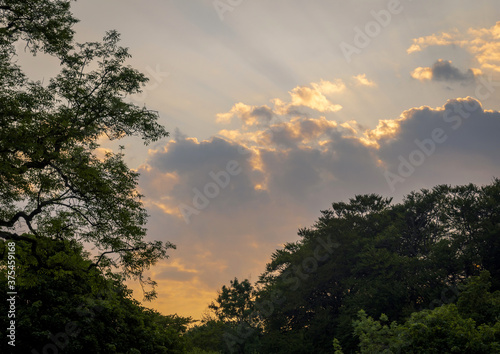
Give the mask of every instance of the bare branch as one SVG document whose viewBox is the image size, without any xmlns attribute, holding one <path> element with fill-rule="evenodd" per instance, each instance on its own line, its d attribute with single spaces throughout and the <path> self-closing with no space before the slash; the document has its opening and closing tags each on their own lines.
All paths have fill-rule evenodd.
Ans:
<svg viewBox="0 0 500 354">
<path fill-rule="evenodd" d="M 33 238 L 26 236 L 0 230 L 0 237 L 6 240 L 21 241 L 26 241 L 31 243 L 31 247 L 32 253 L 37 260 L 39 266 L 43 265 L 42 264 L 42 261 L 37 252 L 37 240 Z"/>
<path fill-rule="evenodd" d="M 94 267 L 98 267 L 99 264 L 103 257 L 107 254 L 117 253 L 122 252 L 131 252 L 136 251 L 140 249 L 139 247 L 134 247 L 136 248 L 120 249 L 116 250 L 106 251 L 101 254 L 96 262 L 89 265 L 88 270 L 89 270 Z"/>
</svg>

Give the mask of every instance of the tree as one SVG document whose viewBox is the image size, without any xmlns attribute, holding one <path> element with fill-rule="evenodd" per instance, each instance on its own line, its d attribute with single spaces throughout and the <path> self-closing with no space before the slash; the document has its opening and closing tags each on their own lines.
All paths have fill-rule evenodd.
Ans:
<svg viewBox="0 0 500 354">
<path fill-rule="evenodd" d="M 498 260 L 500 227 L 500 179 L 495 179 L 490 185 L 482 187 L 471 185 L 453 187 L 442 185 L 408 194 L 402 203 L 391 205 L 389 199 L 374 195 L 357 196 L 346 202 L 333 203 L 331 209 L 324 211 L 313 227 L 299 230 L 299 241 L 288 243 L 274 253 L 259 281 L 262 287 L 256 294 L 256 303 L 268 301 L 274 304 L 273 311 L 263 318 L 263 343 L 268 346 L 262 351 L 284 353 L 296 350 L 304 352 L 331 350 L 332 339 L 336 337 L 344 352 L 354 352 L 358 347 L 360 337 L 353 334 L 352 322 L 362 308 L 371 318 L 378 318 L 385 313 L 390 321 L 405 321 L 412 314 L 424 309 L 432 310 L 437 306 L 456 302 L 460 285 L 483 270 L 491 271 L 492 290 L 498 290 L 500 269 Z M 470 293 L 476 298 L 475 305 L 490 309 L 490 319 L 499 313 L 493 300 Z M 466 318 L 478 318 L 473 314 Z"/>
<path fill-rule="evenodd" d="M 478 324 L 486 324 L 493 325 L 500 320 L 500 291 L 489 292 L 491 285 L 491 277 L 490 272 L 485 270 L 481 272 L 479 276 L 470 278 L 460 293 L 457 303 L 457 308 L 462 316 L 473 319 Z"/>
<path fill-rule="evenodd" d="M 231 330 L 231 324 L 215 319 L 210 318 L 202 319 L 202 323 L 194 326 L 188 330 L 185 336 L 188 348 L 190 353 L 202 353 L 211 352 L 216 353 L 225 352 L 227 349 L 224 339 L 224 334 Z"/>
<path fill-rule="evenodd" d="M 490 185 L 479 187 L 472 184 L 454 187 L 443 185 L 410 193 L 400 204 L 391 204 L 391 200 L 374 194 L 357 196 L 346 202 L 333 203 L 331 209 L 322 211 L 320 217 L 313 227 L 298 230 L 299 239 L 274 252 L 258 282 L 259 288 L 252 292 L 250 284 L 244 285 L 235 279 L 229 287 L 224 286 L 212 306 L 219 323 L 206 331 L 227 326 L 226 332 L 238 352 L 248 352 L 251 347 L 258 352 L 286 353 L 327 352 L 355 352 L 361 348 L 363 352 L 454 352 L 497 352 L 500 308 L 498 285 L 500 271 L 498 259 L 500 234 L 500 179 L 495 179 Z M 242 320 L 253 324 L 253 331 L 235 329 L 231 324 Z M 260 335 L 255 339 L 249 334 Z"/>
<path fill-rule="evenodd" d="M 214 324 L 222 323 L 224 330 L 222 337 L 224 344 L 224 352 L 237 352 L 242 353 L 253 352 L 258 345 L 259 337 L 261 330 L 258 326 L 259 321 L 254 300 L 255 295 L 255 291 L 251 283 L 246 279 L 241 282 L 236 278 L 230 281 L 230 287 L 223 286 L 215 301 L 210 304 L 209 308 L 215 315 L 216 321 L 207 321 L 200 329 L 206 330 L 214 327 Z M 216 327 L 221 328 L 221 326 Z"/>
<path fill-rule="evenodd" d="M 26 45 L 34 54 L 39 50 L 52 54 L 59 54 L 64 55 L 71 47 L 74 32 L 72 27 L 77 21 L 72 15 L 70 11 L 70 1 L 60 0 L 33 0 L 29 1 L 9 0 L 2 0 L 0 3 L 0 38 L 3 54 L 6 51 L 12 53 L 12 49 L 11 44 L 20 39 L 25 41 Z"/>
<path fill-rule="evenodd" d="M 83 353 L 185 353 L 185 342 L 183 335 L 192 319 L 175 316 L 164 316 L 157 312 L 143 307 L 131 297 L 131 291 L 124 285 L 122 276 L 93 267 L 89 270 L 92 261 L 88 259 L 88 253 L 74 240 L 55 240 L 45 237 L 39 237 L 37 243 L 41 247 L 35 259 L 30 242 L 23 240 L 16 242 L 16 252 L 18 256 L 16 265 L 15 334 L 16 353 Z M 10 326 L 8 316 L 0 316 L 0 324 L 4 339 L 0 344 L 0 352 L 5 353 L 13 352 L 4 331 Z M 4 241 L 0 241 L 0 261 L 5 262 L 8 257 L 7 249 Z M 7 289 L 6 271 L 2 268 L 0 274 L 0 287 Z M 9 304 L 6 300 L 0 303 L 0 311 L 4 314 L 8 314 Z"/>
<path fill-rule="evenodd" d="M 247 321 L 250 315 L 254 311 L 253 294 L 254 290 L 252 284 L 246 279 L 241 282 L 236 278 L 230 281 L 230 287 L 223 286 L 216 300 L 209 305 L 209 309 L 213 311 L 215 315 L 220 321 L 236 323 Z"/>
<path fill-rule="evenodd" d="M 491 353 L 500 351 L 500 333 L 499 308 L 500 292 L 489 293 L 489 273 L 485 271 L 479 276 L 470 278 L 459 297 L 458 306 L 454 304 L 443 305 L 432 310 L 427 309 L 411 314 L 410 318 L 400 325 L 393 321 L 389 326 L 387 316 L 381 314 L 380 321 L 375 321 L 362 310 L 358 313 L 359 319 L 353 322 L 354 332 L 360 339 L 360 349 L 361 353 L 472 353 Z M 483 305 L 494 305 L 493 309 Z"/>
<path fill-rule="evenodd" d="M 143 279 L 142 273 L 160 259 L 166 257 L 167 250 L 175 247 L 170 242 L 145 242 L 147 215 L 136 187 L 138 175 L 127 167 L 123 159 L 123 152 L 107 153 L 103 158 L 97 155 L 100 139 L 117 139 L 127 136 L 141 136 L 146 144 L 169 135 L 157 121 L 158 113 L 127 102 L 127 96 L 139 92 L 147 77 L 124 63 L 130 56 L 127 49 L 119 46 L 119 35 L 114 31 L 107 32 L 102 42 L 76 43 L 73 38 L 73 25 L 76 21 L 69 10 L 71 1 L 57 0 L 0 0 L 0 237 L 6 240 L 31 242 L 34 256 L 41 261 L 39 239 L 46 237 L 54 239 L 91 243 L 99 253 L 90 267 L 118 267 L 124 276 L 154 285 L 152 281 Z M 16 62 L 15 41 L 22 41 L 32 54 L 42 53 L 51 56 L 60 61 L 60 73 L 46 82 L 35 82 L 27 78 Z M 154 290 L 145 292 L 146 299 L 154 295 Z"/>
</svg>

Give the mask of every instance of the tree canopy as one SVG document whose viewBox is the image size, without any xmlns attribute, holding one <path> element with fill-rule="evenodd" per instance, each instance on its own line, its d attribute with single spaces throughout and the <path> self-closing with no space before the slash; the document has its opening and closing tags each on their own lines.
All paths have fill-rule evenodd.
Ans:
<svg viewBox="0 0 500 354">
<path fill-rule="evenodd" d="M 127 353 L 131 354 L 144 353 L 185 353 L 185 341 L 182 335 L 192 319 L 173 315 L 165 316 L 153 310 L 145 308 L 132 298 L 132 292 L 123 284 L 123 276 L 93 267 L 89 271 L 89 265 L 93 263 L 88 257 L 88 253 L 74 240 L 55 240 L 43 236 L 38 238 L 38 244 L 41 248 L 35 257 L 32 251 L 30 242 L 23 240 L 16 242 L 16 277 L 15 348 L 9 345 L 5 335 L 0 344 L 0 353 Z M 0 261 L 7 263 L 7 248 L 4 241 L 0 241 Z M 2 315 L 0 318 L 1 334 L 9 327 L 9 317 Z M 2 271 L 0 275 L 0 287 L 7 289 L 7 272 Z M 6 300 L 0 303 L 0 310 L 2 314 L 8 314 L 9 304 Z"/>
<path fill-rule="evenodd" d="M 131 277 L 154 287 L 144 290 L 145 299 L 155 297 L 154 281 L 143 278 L 143 273 L 160 259 L 167 257 L 167 250 L 176 247 L 168 242 L 146 240 L 147 214 L 137 187 L 138 174 L 126 166 L 123 150 L 103 153 L 99 150 L 101 142 L 131 136 L 141 137 L 146 145 L 169 135 L 158 122 L 158 112 L 134 105 L 128 97 L 139 92 L 148 79 L 125 62 L 130 56 L 128 49 L 119 45 L 120 35 L 115 31 L 106 32 L 102 41 L 81 43 L 75 42 L 73 26 L 77 21 L 70 11 L 70 1 L 56 0 L 0 0 L 0 252 L 1 268 L 0 284 L 5 290 L 10 282 L 7 275 L 15 274 L 14 298 L 16 303 L 15 320 L 15 348 L 5 340 L 1 343 L 1 352 L 15 352 L 116 353 L 181 353 L 185 351 L 183 335 L 192 319 L 165 315 L 141 306 L 123 282 Z M 59 65 L 59 74 L 43 81 L 29 79 L 18 62 L 19 55 L 40 55 L 52 57 Z M 2 316 L 2 333 L 9 327 L 12 317 Z M 3 301 L 0 307 L 3 314 L 8 313 L 10 303 Z M 83 245 L 92 246 L 93 254 L 85 251 Z M 14 254 L 15 266 L 10 265 Z"/>
<path fill-rule="evenodd" d="M 119 33 L 110 30 L 100 42 L 75 43 L 72 27 L 77 21 L 70 12 L 70 1 L 54 0 L 0 0 L 0 237 L 6 240 L 24 240 L 32 243 L 36 255 L 38 239 L 42 237 L 91 243 L 99 253 L 91 266 L 113 266 L 121 270 L 125 276 L 145 281 L 142 277 L 143 271 L 165 256 L 168 249 L 174 247 L 171 243 L 145 241 L 147 214 L 137 190 L 137 173 L 129 169 L 123 159 L 123 152 L 98 154 L 99 143 L 104 139 L 119 139 L 125 136 L 140 136 L 146 144 L 169 135 L 158 122 L 158 113 L 130 103 L 127 97 L 140 91 L 147 77 L 125 63 L 130 56 L 127 49 L 119 46 Z M 34 55 L 40 53 L 54 57 L 60 64 L 60 74 L 43 82 L 30 80 L 16 61 L 18 40 Z"/>
<path fill-rule="evenodd" d="M 394 322 L 389 325 L 387 316 L 382 314 L 379 321 L 375 321 L 362 310 L 358 313 L 359 319 L 354 322 L 354 332 L 360 339 L 360 353 L 488 353 L 500 352 L 500 290 L 493 293 L 488 292 L 490 285 L 490 275 L 488 271 L 483 271 L 479 276 L 471 277 L 463 287 L 458 299 L 458 304 L 446 304 L 432 310 L 428 309 L 413 313 L 402 325 Z"/>
<path fill-rule="evenodd" d="M 498 295 L 500 288 L 500 269 L 498 261 L 500 232 L 500 180 L 496 179 L 489 185 L 479 187 L 472 184 L 454 187 L 444 185 L 408 194 L 401 203 L 392 204 L 390 200 L 377 195 L 359 195 L 346 202 L 333 203 L 331 209 L 324 210 L 312 228 L 299 229 L 299 240 L 287 244 L 273 253 L 264 273 L 260 277 L 249 303 L 233 280 L 230 287 L 223 287 L 212 309 L 215 315 L 229 314 L 234 316 L 217 317 L 227 326 L 235 315 L 246 313 L 239 328 L 230 327 L 219 339 L 225 343 L 225 352 L 247 352 L 248 344 L 258 352 L 287 353 L 369 352 L 377 353 L 399 348 L 404 352 L 431 352 L 436 348 L 442 352 L 475 348 L 473 352 L 484 353 L 495 351 L 500 342 Z M 425 326 L 429 332 L 412 332 L 415 326 Z M 463 334 L 468 338 L 455 345 L 450 345 Z M 444 342 L 430 341 L 439 332 Z M 403 332 L 407 342 L 398 342 Z M 391 321 L 393 325 L 385 325 L 383 321 Z M 372 320 L 382 316 L 382 322 Z M 440 332 L 445 323 L 451 324 Z"/>
</svg>

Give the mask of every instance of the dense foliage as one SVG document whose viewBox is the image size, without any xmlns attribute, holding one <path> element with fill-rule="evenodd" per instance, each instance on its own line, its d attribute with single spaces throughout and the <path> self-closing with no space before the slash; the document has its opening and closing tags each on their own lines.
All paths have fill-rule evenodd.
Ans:
<svg viewBox="0 0 500 354">
<path fill-rule="evenodd" d="M 57 353 L 183 353 L 185 348 L 183 334 L 191 319 L 174 316 L 164 316 L 155 311 L 143 307 L 131 297 L 131 291 L 124 286 L 122 277 L 109 272 L 105 273 L 94 267 L 81 246 L 74 241 L 60 240 L 55 241 L 48 238 L 40 238 L 38 242 L 42 249 L 38 251 L 37 257 L 33 254 L 30 241 L 19 241 L 16 245 L 17 262 L 16 267 L 16 344 L 15 348 L 8 345 L 4 334 L 0 346 L 1 353 L 33 353 Z M 7 272 L 3 268 L 0 274 L 0 287 L 7 289 Z M 0 241 L 1 259 L 5 263 L 7 256 L 7 248 L 4 241 Z M 9 317 L 2 315 L 0 323 L 3 334 L 9 326 Z M 0 310 L 2 314 L 7 314 L 9 305 L 8 301 L 1 301 Z"/>
<path fill-rule="evenodd" d="M 354 322 L 354 333 L 359 337 L 361 353 L 483 353 L 495 353 L 500 352 L 500 290 L 493 293 L 487 291 L 490 285 L 489 280 L 489 272 L 484 271 L 477 277 L 472 277 L 468 283 L 464 286 L 459 296 L 458 304 L 447 304 L 432 310 L 427 309 L 411 314 L 410 318 L 400 325 L 394 322 L 389 325 L 387 316 L 382 314 L 379 321 L 375 321 L 362 310 L 359 313 L 359 319 Z"/>
<path fill-rule="evenodd" d="M 232 281 L 230 287 L 223 287 L 212 309 L 222 323 L 231 327 L 218 339 L 225 345 L 224 352 L 299 353 L 368 352 L 383 352 L 382 347 L 367 344 L 375 338 L 395 348 L 399 345 L 403 352 L 430 352 L 434 342 L 424 338 L 436 335 L 432 326 L 446 326 L 439 335 L 451 344 L 465 330 L 468 337 L 454 346 L 436 344 L 436 350 L 453 350 L 489 353 L 500 344 L 498 294 L 500 286 L 500 180 L 496 179 L 492 184 L 482 187 L 471 185 L 452 187 L 443 185 L 409 194 L 402 203 L 392 205 L 390 200 L 376 195 L 357 196 L 348 202 L 333 203 L 331 209 L 324 211 L 313 227 L 299 230 L 300 239 L 275 252 L 255 288 L 241 292 L 240 282 Z M 381 317 L 395 323 L 389 328 L 371 319 Z M 407 342 L 393 344 L 391 340 L 403 336 L 403 332 Z M 429 328 L 427 332 L 411 332 L 418 326 Z M 485 292 L 490 282 L 492 294 Z M 205 323 L 195 329 L 200 333 Z M 481 281 L 474 280 L 481 273 Z"/>
<path fill-rule="evenodd" d="M 70 0 L 0 0 L 0 287 L 11 292 L 0 304 L 2 339 L 0 353 L 183 353 L 185 348 L 182 335 L 191 319 L 163 315 L 143 307 L 131 297 L 131 291 L 124 286 L 125 279 L 138 279 L 142 285 L 154 285 L 144 291 L 146 299 L 155 297 L 154 281 L 143 278 L 143 272 L 166 255 L 172 244 L 145 240 L 147 214 L 136 188 L 138 175 L 125 165 L 123 151 L 116 153 L 99 151 L 99 143 L 105 139 L 117 139 L 127 136 L 141 136 L 146 144 L 169 135 L 158 122 L 158 113 L 130 103 L 126 96 L 139 92 L 147 77 L 125 63 L 130 56 L 127 49 L 119 46 L 119 35 L 114 31 L 107 32 L 101 42 L 75 43 L 73 26 L 77 21 L 70 12 Z M 59 74 L 43 81 L 34 81 L 27 77 L 19 64 L 19 55 L 40 55 L 53 60 L 60 68 Z M 93 255 L 83 252 L 83 244 L 93 249 Z"/>
<path fill-rule="evenodd" d="M 23 240 L 33 243 L 35 252 L 39 249 L 38 240 L 43 237 L 91 243 L 98 252 L 94 266 L 114 266 L 120 269 L 123 275 L 148 282 L 142 278 L 143 271 L 162 258 L 173 245 L 168 243 L 144 241 L 147 215 L 137 191 L 137 174 L 129 169 L 123 161 L 123 153 L 107 153 L 103 157 L 98 154 L 99 142 L 105 138 L 114 139 L 134 135 L 141 136 L 146 144 L 168 135 L 157 122 L 157 113 L 127 102 L 126 97 L 138 92 L 148 78 L 124 63 L 130 56 L 127 49 L 118 46 L 119 36 L 114 30 L 107 33 L 102 42 L 76 43 L 73 39 L 72 25 L 76 22 L 69 10 L 69 1 L 55 0 L 0 0 L 0 238 L 15 241 Z M 18 50 L 23 47 L 33 54 L 40 54 L 51 57 L 60 64 L 60 74 L 43 82 L 30 80 L 17 63 Z"/>
</svg>

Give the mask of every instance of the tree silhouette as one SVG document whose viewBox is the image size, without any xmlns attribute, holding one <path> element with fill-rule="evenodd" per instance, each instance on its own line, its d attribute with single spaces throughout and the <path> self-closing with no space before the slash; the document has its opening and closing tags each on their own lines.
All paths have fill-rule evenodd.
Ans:
<svg viewBox="0 0 500 354">
<path fill-rule="evenodd" d="M 169 135 L 157 121 L 157 113 L 127 102 L 126 96 L 139 92 L 147 77 L 124 63 L 130 56 L 127 49 L 119 46 L 119 35 L 114 31 L 107 32 L 102 42 L 76 43 L 73 39 L 73 25 L 76 21 L 69 10 L 70 1 L 52 0 L 0 0 L 0 121 L 0 237 L 6 240 L 31 242 L 34 256 L 39 252 L 38 239 L 42 237 L 91 243 L 99 253 L 89 268 L 103 266 L 120 268 L 124 276 L 154 285 L 152 281 L 143 279 L 143 272 L 160 259 L 166 257 L 166 251 L 175 246 L 170 243 L 144 241 L 147 215 L 136 188 L 138 175 L 127 167 L 123 159 L 123 152 L 98 155 L 99 141 L 104 138 L 113 139 L 136 135 L 142 137 L 146 144 Z M 60 61 L 60 74 L 42 83 L 30 80 L 16 63 L 15 43 L 19 39 L 34 54 L 41 52 Z M 155 295 L 154 290 L 144 292 L 147 298 Z"/>
</svg>

